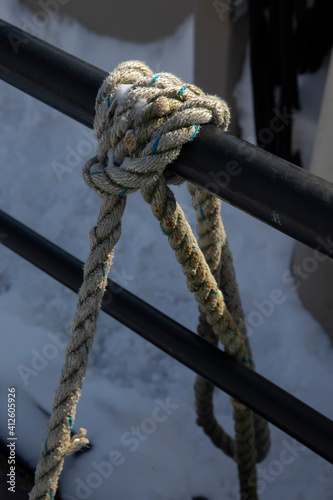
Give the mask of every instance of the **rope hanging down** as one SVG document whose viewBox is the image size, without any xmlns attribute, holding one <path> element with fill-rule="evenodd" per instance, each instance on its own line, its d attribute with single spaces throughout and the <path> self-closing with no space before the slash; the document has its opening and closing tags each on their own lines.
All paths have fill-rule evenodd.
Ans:
<svg viewBox="0 0 333 500">
<path fill-rule="evenodd" d="M 113 251 L 121 232 L 121 220 L 126 202 L 126 195 L 139 189 L 160 223 L 162 232 L 167 236 L 186 277 L 189 290 L 193 292 L 201 311 L 198 333 L 216 346 L 220 340 L 227 352 L 249 367 L 254 368 L 231 257 L 220 216 L 220 201 L 198 188 L 189 186 L 198 219 L 199 245 L 168 184 L 180 185 L 182 180 L 169 172 L 167 167 L 178 155 L 182 145 L 195 137 L 201 124 L 212 123 L 225 130 L 229 121 L 229 112 L 226 103 L 214 96 L 208 96 L 195 86 L 187 85 L 173 75 L 166 73 L 155 75 L 141 62 L 131 61 L 120 65 L 106 78 L 97 95 L 94 127 L 98 142 L 97 156 L 88 161 L 82 170 L 86 182 L 102 199 L 96 226 L 89 233 L 91 251 L 84 269 L 84 280 L 80 290 L 70 339 L 67 347 L 65 363 L 53 403 L 53 412 L 48 422 L 48 436 L 42 448 L 40 460 L 35 475 L 35 485 L 30 495 L 31 500 L 52 500 L 56 492 L 65 457 L 88 443 L 85 429 L 80 429 L 79 433 L 71 438 L 71 432 L 95 330 L 102 299 L 113 257 Z M 212 395 L 214 386 L 198 376 L 195 386 L 198 422 L 216 445 L 237 461 L 242 500 L 257 499 L 255 463 L 264 458 L 269 448 L 269 436 L 266 422 L 233 398 L 236 439 L 232 440 L 217 423 L 213 413 Z"/>
</svg>

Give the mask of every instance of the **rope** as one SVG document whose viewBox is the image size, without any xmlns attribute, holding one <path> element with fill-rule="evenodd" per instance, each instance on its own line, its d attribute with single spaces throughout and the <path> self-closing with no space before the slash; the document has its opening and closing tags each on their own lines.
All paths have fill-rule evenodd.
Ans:
<svg viewBox="0 0 333 500">
<path fill-rule="evenodd" d="M 197 228 L 199 246 L 202 251 L 214 277 L 223 293 L 226 305 L 237 325 L 240 332 L 243 337 L 248 356 L 245 361 L 251 369 L 255 369 L 252 353 L 247 334 L 244 314 L 242 308 L 232 257 L 223 225 L 220 215 L 221 204 L 219 199 L 205 191 L 188 183 L 188 189 L 192 197 L 192 202 L 195 209 L 198 223 Z M 195 384 L 196 407 L 198 416 L 197 423 L 202 426 L 205 432 L 216 446 L 224 451 L 227 455 L 237 459 L 235 455 L 235 442 L 224 431 L 215 418 L 213 408 L 213 398 L 214 386 L 200 376 L 197 376 Z M 267 422 L 257 414 L 253 414 L 255 433 L 255 441 L 257 456 L 255 461 L 260 462 L 267 456 L 270 445 L 270 438 Z M 205 315 L 202 311 L 199 318 L 198 334 L 214 345 L 218 346 L 218 340 L 212 328 L 208 323 Z"/>
<path fill-rule="evenodd" d="M 199 333 L 216 345 L 220 340 L 228 353 L 247 365 L 251 356 L 244 328 L 244 318 L 242 314 L 235 277 L 230 270 L 230 254 L 219 214 L 220 206 L 215 198 L 191 187 L 194 205 L 201 215 L 198 222 L 199 244 L 196 240 L 187 221 L 168 184 L 178 185 L 184 181 L 169 172 L 167 167 L 178 155 L 182 145 L 195 137 L 201 124 L 211 123 L 226 130 L 229 120 L 229 113 L 226 103 L 214 96 L 208 96 L 195 86 L 187 85 L 171 74 L 163 73 L 155 75 L 141 62 L 131 61 L 120 65 L 106 78 L 97 95 L 94 129 L 98 140 L 97 156 L 88 161 L 83 169 L 84 180 L 102 199 L 96 226 L 90 232 L 89 238 L 91 250 L 84 269 L 84 280 L 80 290 L 70 340 L 67 347 L 65 363 L 59 385 L 54 397 L 53 412 L 48 423 L 48 436 L 43 446 L 35 477 L 35 485 L 30 494 L 30 500 L 52 499 L 56 492 L 65 457 L 88 443 L 84 428 L 71 438 L 71 432 L 95 330 L 102 299 L 112 261 L 114 247 L 120 237 L 122 216 L 128 194 L 140 189 L 143 197 L 160 223 L 161 231 L 165 234 L 186 277 L 189 290 L 193 292 L 201 311 Z M 234 442 L 223 432 L 216 438 L 217 427 L 213 425 L 213 433 L 207 432 L 208 424 L 204 423 L 204 429 L 215 443 L 225 441 L 220 447 L 237 461 L 242 499 L 257 499 L 255 466 L 257 453 L 255 443 L 260 435 L 253 423 L 253 413 L 233 399 L 236 438 Z M 212 416 L 212 385 L 198 377 L 196 384 L 196 395 L 198 411 Z M 230 314 L 217 281 L 226 286 L 235 299 L 228 305 L 236 318 Z M 224 266 L 225 255 L 229 264 Z M 216 240 L 212 246 L 209 239 Z"/>
</svg>

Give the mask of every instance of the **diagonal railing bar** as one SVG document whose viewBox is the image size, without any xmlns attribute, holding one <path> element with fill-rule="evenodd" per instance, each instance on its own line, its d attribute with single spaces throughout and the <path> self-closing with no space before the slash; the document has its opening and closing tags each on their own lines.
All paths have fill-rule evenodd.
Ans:
<svg viewBox="0 0 333 500">
<path fill-rule="evenodd" d="M 333 217 L 333 184 L 246 142 L 221 131 L 210 125 L 204 125 L 196 139 L 183 147 L 180 155 L 172 166 L 174 172 L 189 181 L 201 187 L 286 234 L 329 256 L 333 255 L 332 223 Z M 29 34 L 10 24 L 0 20 L 0 78 L 89 127 L 93 127 L 95 96 L 107 73 Z M 288 121 L 289 117 L 282 117 L 282 121 Z"/>
<path fill-rule="evenodd" d="M 285 432 L 333 464 L 333 422 L 318 412 L 255 372 L 247 368 L 167 316 L 140 299 L 125 289 L 109 280 L 102 307 L 105 312 L 119 321 L 172 357 L 211 382 L 217 387 L 237 399 Z M 9 248 L 72 290 L 78 293 L 83 277 L 83 263 L 73 256 L 0 210 L 0 232 L 3 236 L 2 243 Z"/>
</svg>

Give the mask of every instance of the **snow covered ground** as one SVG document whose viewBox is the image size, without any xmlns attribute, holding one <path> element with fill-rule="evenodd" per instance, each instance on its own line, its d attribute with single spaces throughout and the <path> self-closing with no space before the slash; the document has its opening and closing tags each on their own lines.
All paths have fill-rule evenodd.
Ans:
<svg viewBox="0 0 333 500">
<path fill-rule="evenodd" d="M 64 500 L 96 499 L 188 500 L 198 494 L 211 500 L 239 498 L 236 465 L 214 447 L 195 423 L 192 385 L 194 374 L 102 312 L 74 426 L 87 428 L 92 449 L 67 458 L 61 478 L 60 492 Z M 81 177 L 81 166 L 94 153 L 95 143 L 92 131 L 0 81 L 0 155 L 1 161 L 0 208 L 84 261 L 88 254 L 88 232 L 95 222 L 99 204 L 99 198 L 86 187 Z M 291 239 L 224 203 L 222 213 L 234 258 L 258 372 L 332 419 L 333 353 L 332 344 L 320 326 L 302 306 L 288 271 L 294 243 Z M 65 340 L 76 303 L 76 295 L 1 245 L 0 250 L 0 298 L 1 350 L 0 437 L 6 439 L 6 387 L 15 387 L 17 392 L 17 452 L 35 468 L 46 432 L 45 426 L 63 362 Z M 117 247 L 111 277 L 129 290 L 192 330 L 196 329 L 197 305 L 185 286 L 185 279 L 155 220 L 139 194 L 129 196 L 123 223 L 123 234 Z M 186 81 L 193 82 L 193 18 L 188 19 L 172 37 L 155 43 L 134 45 L 91 33 L 75 23 L 50 18 L 45 26 L 38 28 L 38 36 L 106 70 L 127 59 L 142 59 L 155 71 L 164 70 L 174 72 Z M 281 498 L 294 500 L 333 499 L 333 481 L 331 465 L 271 425 L 272 447 L 268 457 L 258 468 L 260 498 L 264 500 Z M 0 5 L 0 17 L 21 27 L 32 17 L 16 0 L 3 0 Z M 217 413 L 225 426 L 232 433 L 231 406 L 227 395 L 220 393 L 216 396 Z M 174 191 L 192 224 L 195 218 L 186 188 L 182 186 Z M 245 124 L 250 93 L 245 76 L 238 93 Z M 59 176 L 56 164 L 66 165 L 68 171 Z M 278 305 L 271 302 L 276 293 L 281 297 Z M 247 137 L 252 134 L 247 128 L 243 131 Z"/>
</svg>

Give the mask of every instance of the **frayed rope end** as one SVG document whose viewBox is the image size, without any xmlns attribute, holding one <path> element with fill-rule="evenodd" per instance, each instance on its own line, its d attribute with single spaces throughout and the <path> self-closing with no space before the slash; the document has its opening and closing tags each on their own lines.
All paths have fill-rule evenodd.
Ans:
<svg viewBox="0 0 333 500">
<path fill-rule="evenodd" d="M 86 429 L 82 428 L 80 428 L 78 433 L 74 435 L 71 439 L 68 450 L 67 455 L 70 455 L 78 451 L 83 447 L 89 444 L 89 440 L 85 437 L 87 433 Z"/>
</svg>

